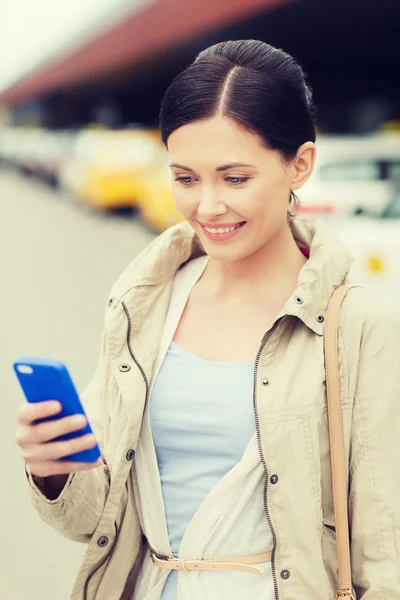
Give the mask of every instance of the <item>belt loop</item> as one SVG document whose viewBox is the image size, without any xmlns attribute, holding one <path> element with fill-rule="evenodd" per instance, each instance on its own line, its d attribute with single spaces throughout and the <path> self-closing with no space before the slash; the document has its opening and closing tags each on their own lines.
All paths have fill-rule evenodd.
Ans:
<svg viewBox="0 0 400 600">
<path fill-rule="evenodd" d="M 188 572 L 188 568 L 187 570 L 186 565 L 187 559 L 183 559 L 182 564 L 183 562 L 183 570 L 186 572 Z"/>
</svg>

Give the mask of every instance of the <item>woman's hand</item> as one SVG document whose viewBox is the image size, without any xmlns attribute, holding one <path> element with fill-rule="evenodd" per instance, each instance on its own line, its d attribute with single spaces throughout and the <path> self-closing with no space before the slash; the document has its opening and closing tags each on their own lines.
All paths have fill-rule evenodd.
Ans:
<svg viewBox="0 0 400 600">
<path fill-rule="evenodd" d="M 95 462 L 87 463 L 59 460 L 60 458 L 74 453 L 92 448 L 97 444 L 94 434 L 88 434 L 69 440 L 52 442 L 51 440 L 65 434 L 83 429 L 87 422 L 85 417 L 79 414 L 36 424 L 36 420 L 55 415 L 63 410 L 61 404 L 57 401 L 45 401 L 36 403 L 26 403 L 18 410 L 18 419 L 19 427 L 16 434 L 16 442 L 23 450 L 22 456 L 31 474 L 41 478 L 51 477 L 57 475 L 67 475 L 73 472 L 93 469 L 103 464 L 102 458 Z"/>
</svg>

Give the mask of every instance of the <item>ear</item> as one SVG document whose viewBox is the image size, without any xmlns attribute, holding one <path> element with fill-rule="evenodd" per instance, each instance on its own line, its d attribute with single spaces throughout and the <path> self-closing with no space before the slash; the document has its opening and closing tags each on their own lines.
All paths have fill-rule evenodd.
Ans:
<svg viewBox="0 0 400 600">
<path fill-rule="evenodd" d="M 292 163 L 292 177 L 291 190 L 297 190 L 303 186 L 310 177 L 313 171 L 316 157 L 316 145 L 312 142 L 306 142 L 300 146 L 298 150 L 295 158 Z"/>
</svg>

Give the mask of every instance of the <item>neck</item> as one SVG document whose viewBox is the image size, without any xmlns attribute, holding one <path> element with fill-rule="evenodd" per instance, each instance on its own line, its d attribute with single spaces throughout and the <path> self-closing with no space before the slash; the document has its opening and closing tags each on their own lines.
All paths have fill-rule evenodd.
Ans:
<svg viewBox="0 0 400 600">
<path fill-rule="evenodd" d="M 296 243 L 289 227 L 285 225 L 265 246 L 261 247 L 258 251 L 243 259 L 232 263 L 221 262 L 211 258 L 207 266 L 208 285 L 214 294 L 223 296 L 230 295 L 234 292 L 237 297 L 250 296 L 261 289 L 273 290 L 273 296 L 289 295 L 296 286 L 299 273 L 306 260 Z"/>
</svg>

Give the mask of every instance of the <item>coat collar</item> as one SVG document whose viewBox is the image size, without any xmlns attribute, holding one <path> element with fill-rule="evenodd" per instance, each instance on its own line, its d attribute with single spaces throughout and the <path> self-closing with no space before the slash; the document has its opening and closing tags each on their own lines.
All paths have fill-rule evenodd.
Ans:
<svg viewBox="0 0 400 600">
<path fill-rule="evenodd" d="M 309 249 L 310 257 L 299 273 L 298 284 L 292 295 L 285 304 L 283 314 L 296 316 L 320 336 L 324 332 L 324 317 L 330 297 L 335 289 L 345 282 L 354 258 L 352 254 L 331 232 L 324 224 L 296 217 L 292 221 L 291 227 L 293 236 L 299 246 L 304 246 Z M 130 304 L 131 296 L 136 294 L 142 303 L 150 293 L 150 288 L 162 286 L 171 281 L 179 268 L 188 261 L 204 254 L 199 238 L 189 224 L 184 222 L 169 229 L 159 236 L 131 262 L 112 288 L 109 301 L 109 308 L 116 308 L 124 300 Z M 140 316 L 145 317 L 145 308 L 141 305 Z"/>
<path fill-rule="evenodd" d="M 325 224 L 297 217 L 292 221 L 292 234 L 298 245 L 304 245 L 309 248 L 310 254 L 309 258 L 299 273 L 298 284 L 292 296 L 285 304 L 286 313 L 296 316 L 315 332 L 322 335 L 324 328 L 324 318 L 330 298 L 336 288 L 346 282 L 354 257 L 350 250 L 339 240 Z M 298 303 L 300 298 L 303 303 Z"/>
</svg>

